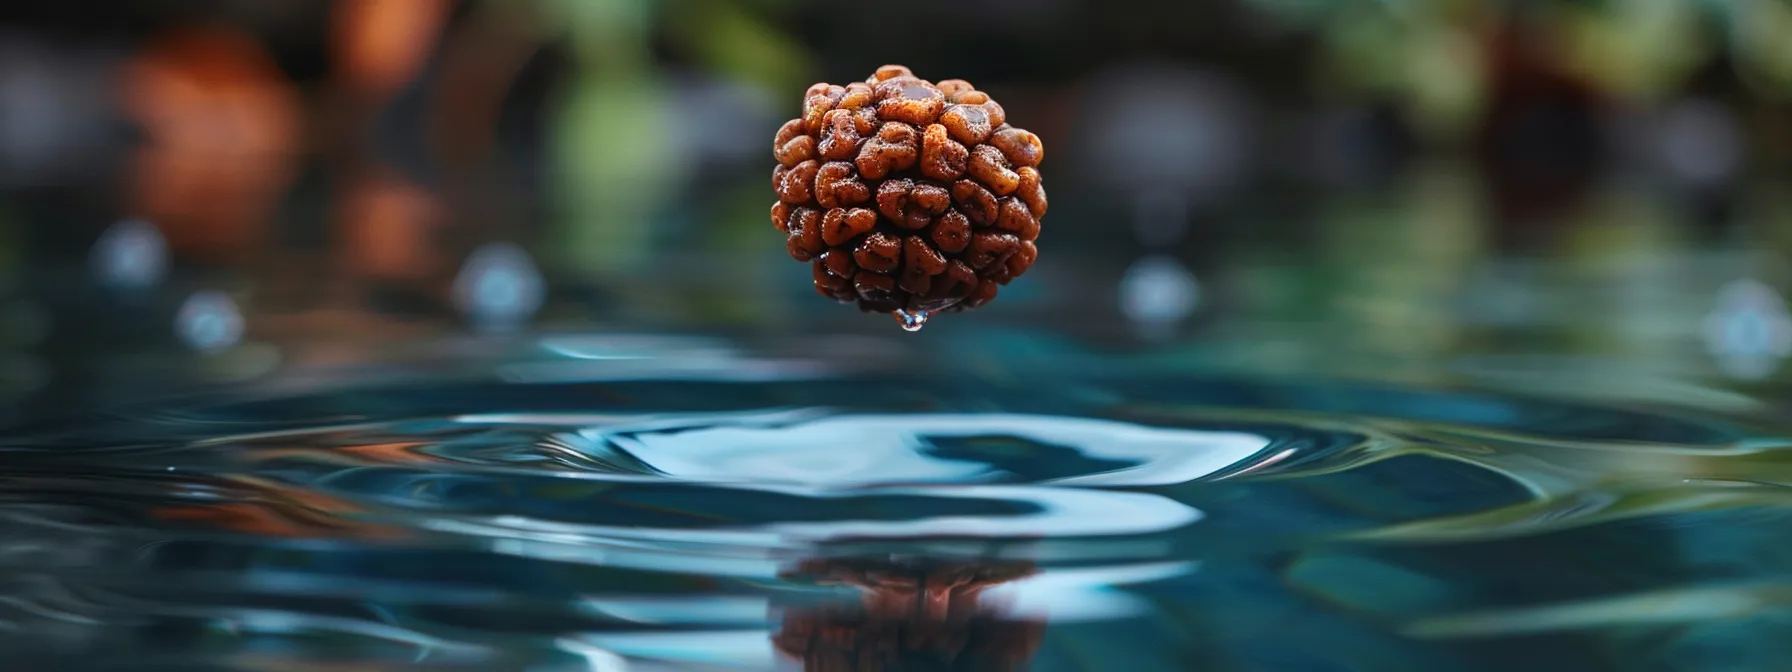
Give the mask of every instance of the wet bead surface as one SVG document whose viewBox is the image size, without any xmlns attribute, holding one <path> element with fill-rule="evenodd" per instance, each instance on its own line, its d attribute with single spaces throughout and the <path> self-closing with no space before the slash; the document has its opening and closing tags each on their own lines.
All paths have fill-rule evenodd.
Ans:
<svg viewBox="0 0 1792 672">
<path fill-rule="evenodd" d="M 866 311 L 896 314 L 905 328 L 917 329 L 936 313 L 969 311 L 993 302 L 999 288 L 1026 273 L 1035 261 L 1047 200 L 1039 167 L 1045 150 L 1037 134 L 1009 125 L 1005 108 L 963 79 L 924 80 L 902 65 L 885 65 L 860 82 L 813 84 L 800 96 L 799 115 L 780 126 L 774 135 L 772 185 L 777 198 L 769 212 L 773 224 L 786 238 L 786 250 L 793 259 L 811 264 L 817 293 Z"/>
</svg>

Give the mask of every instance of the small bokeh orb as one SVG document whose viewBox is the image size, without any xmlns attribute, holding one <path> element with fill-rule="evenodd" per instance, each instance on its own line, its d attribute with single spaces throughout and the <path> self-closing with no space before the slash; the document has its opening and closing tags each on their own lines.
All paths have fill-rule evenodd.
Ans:
<svg viewBox="0 0 1792 672">
<path fill-rule="evenodd" d="M 189 296 L 176 314 L 175 331 L 180 340 L 190 348 L 203 353 L 211 353 L 228 349 L 241 341 L 245 328 L 243 316 L 235 301 L 223 292 L 212 290 L 203 290 Z"/>
<path fill-rule="evenodd" d="M 1703 326 L 1705 345 L 1720 369 L 1729 376 L 1744 379 L 1759 379 L 1771 375 L 1788 355 L 1792 355 L 1792 315 L 1788 315 L 1783 298 L 1772 287 L 1755 280 L 1746 279 L 1733 281 L 1719 289 L 1714 307 L 1705 317 Z"/>
<path fill-rule="evenodd" d="M 117 289 L 137 290 L 155 286 L 166 277 L 168 264 L 168 253 L 166 241 L 158 229 L 148 221 L 137 219 L 127 219 L 109 226 L 97 239 L 91 250 L 90 265 L 100 284 Z"/>
<path fill-rule="evenodd" d="M 542 306 L 545 292 L 543 278 L 529 254 L 519 246 L 506 242 L 489 243 L 474 251 L 467 259 L 456 279 L 453 290 L 454 302 L 463 315 L 480 328 L 497 329 L 515 328 L 533 316 Z"/>
<path fill-rule="evenodd" d="M 1154 255 L 1137 260 L 1126 271 L 1119 284 L 1119 306 L 1124 317 L 1140 334 L 1148 338 L 1162 338 L 1168 336 L 1198 308 L 1201 297 L 1200 286 L 1193 274 L 1176 259 L 1162 255 Z"/>
</svg>

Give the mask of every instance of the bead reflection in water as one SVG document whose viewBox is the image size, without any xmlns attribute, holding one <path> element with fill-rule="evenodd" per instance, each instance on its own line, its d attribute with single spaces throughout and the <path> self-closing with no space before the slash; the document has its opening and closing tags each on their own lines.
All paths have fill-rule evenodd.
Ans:
<svg viewBox="0 0 1792 672">
<path fill-rule="evenodd" d="M 983 599 L 987 590 L 1036 573 L 1027 563 L 898 562 L 886 560 L 824 559 L 805 562 L 784 575 L 786 579 L 847 588 L 857 594 L 857 599 L 821 606 L 800 607 L 786 611 L 773 642 L 779 654 L 807 671 L 937 669 L 1027 670 L 1044 636 L 1044 620 L 1012 617 L 997 601 Z"/>
<path fill-rule="evenodd" d="M 243 318 L 235 302 L 224 293 L 213 290 L 196 292 L 185 301 L 176 315 L 175 330 L 181 341 L 193 349 L 203 352 L 215 352 L 231 347 L 240 342 L 244 329 Z"/>
<path fill-rule="evenodd" d="M 124 289 L 141 289 L 159 284 L 167 273 L 167 246 L 164 238 L 154 225 L 144 220 L 131 219 L 116 223 L 104 231 L 96 241 L 91 251 L 90 264 L 99 281 L 107 286 Z"/>
<path fill-rule="evenodd" d="M 1197 309 L 1200 299 L 1200 287 L 1193 275 L 1175 259 L 1167 256 L 1157 255 L 1139 259 L 1126 271 L 1119 285 L 1119 304 L 1123 315 L 1143 337 L 1162 338 L 1172 335 L 1177 326 L 1185 320 Z"/>
<path fill-rule="evenodd" d="M 801 496 L 831 503 L 834 519 L 771 522 L 733 530 L 713 530 L 717 540 L 743 539 L 746 532 L 788 541 L 854 538 L 909 538 L 943 534 L 974 535 L 1100 536 L 1159 532 L 1200 521 L 1203 512 L 1175 500 L 1149 493 L 1097 490 L 1186 483 L 1246 461 L 1268 445 L 1269 438 L 1251 433 L 1165 428 L 1094 419 L 1015 414 L 939 415 L 820 414 L 814 410 L 745 414 L 726 419 L 710 415 L 662 418 L 586 429 L 554 440 L 585 460 L 633 474 L 613 476 L 635 482 L 669 481 L 703 484 L 713 497 Z M 923 495 L 940 507 L 927 514 L 892 517 L 867 511 L 852 513 L 855 501 Z M 686 540 L 703 539 L 707 533 L 691 529 L 681 531 Z M 506 419 L 463 417 L 463 424 Z"/>
<path fill-rule="evenodd" d="M 1771 374 L 1792 351 L 1792 317 L 1788 316 L 1783 299 L 1771 287 L 1754 280 L 1735 280 L 1719 290 L 1715 306 L 1705 318 L 1703 328 L 1707 348 L 1725 373 L 1738 378 L 1757 379 Z"/>
<path fill-rule="evenodd" d="M 514 328 L 529 319 L 542 305 L 544 290 L 542 277 L 528 253 L 518 246 L 507 242 L 486 244 L 470 255 L 455 281 L 453 292 L 456 305 L 474 324 L 483 329 L 505 329 Z"/>
</svg>

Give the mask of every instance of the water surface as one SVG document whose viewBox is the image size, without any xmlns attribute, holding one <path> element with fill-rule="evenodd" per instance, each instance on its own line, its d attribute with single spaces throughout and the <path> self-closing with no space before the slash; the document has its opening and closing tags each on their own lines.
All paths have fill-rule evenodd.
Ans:
<svg viewBox="0 0 1792 672">
<path fill-rule="evenodd" d="M 6 434 L 0 505 L 0 650 L 59 669 L 156 670 L 947 670 L 1217 670 L 1776 669 L 1788 649 L 1792 503 L 1785 437 L 1768 410 L 1564 395 L 1500 385 L 1378 382 L 1358 377 L 1163 367 L 1144 360 L 1081 351 L 1005 365 L 1000 357 L 861 357 L 848 347 L 761 348 L 724 341 L 575 336 L 523 341 L 505 354 L 392 373 L 213 390 L 21 425 Z"/>
</svg>

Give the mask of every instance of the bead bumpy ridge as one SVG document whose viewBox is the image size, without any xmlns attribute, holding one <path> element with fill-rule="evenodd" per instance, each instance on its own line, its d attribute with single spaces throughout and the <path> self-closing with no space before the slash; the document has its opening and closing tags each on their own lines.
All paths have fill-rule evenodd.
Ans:
<svg viewBox="0 0 1792 672">
<path fill-rule="evenodd" d="M 773 185 L 778 198 L 771 211 L 772 223 L 787 237 L 786 250 L 794 260 L 811 263 L 815 288 L 820 294 L 867 312 L 921 314 L 975 310 L 993 300 L 1001 287 L 1027 272 L 1038 255 L 1036 243 L 1047 204 L 1039 170 L 1044 148 L 1036 134 L 1008 124 L 1005 111 L 996 101 L 964 80 L 925 81 L 901 65 L 885 65 L 864 81 L 840 85 L 817 83 L 804 92 L 801 116 L 784 123 L 775 135 Z"/>
</svg>

